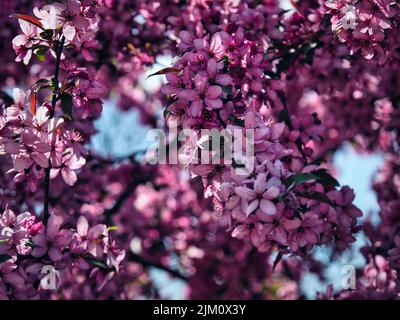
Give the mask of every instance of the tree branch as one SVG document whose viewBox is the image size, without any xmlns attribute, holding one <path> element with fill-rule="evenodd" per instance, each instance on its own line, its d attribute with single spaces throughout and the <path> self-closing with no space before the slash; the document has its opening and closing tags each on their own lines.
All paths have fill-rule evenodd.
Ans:
<svg viewBox="0 0 400 320">
<path fill-rule="evenodd" d="M 129 253 L 129 260 L 132 261 L 139 263 L 144 267 L 153 267 L 164 271 L 175 277 L 185 281 L 188 281 L 188 277 L 180 273 L 179 271 L 171 269 L 170 268 L 165 266 L 160 263 L 154 262 L 149 261 L 138 255 L 134 253 L 130 252 Z"/>
<path fill-rule="evenodd" d="M 104 211 L 103 214 L 106 218 L 106 224 L 109 225 L 112 223 L 111 218 L 112 220 L 112 216 L 118 212 L 126 200 L 132 195 L 140 181 L 131 181 L 126 187 L 125 189 L 119 196 L 112 207 Z"/>
<path fill-rule="evenodd" d="M 57 41 L 55 46 L 56 56 L 56 62 L 55 71 L 53 79 L 54 91 L 53 89 L 52 100 L 50 114 L 50 119 L 54 117 L 55 108 L 58 97 L 59 87 L 59 73 L 60 69 L 61 57 L 64 45 L 65 38 L 62 35 L 61 40 Z M 49 164 L 48 169 L 47 167 L 45 171 L 44 186 L 44 197 L 43 216 L 42 220 L 46 226 L 49 216 L 49 209 L 50 187 L 50 177 L 51 163 L 49 158 Z"/>
</svg>

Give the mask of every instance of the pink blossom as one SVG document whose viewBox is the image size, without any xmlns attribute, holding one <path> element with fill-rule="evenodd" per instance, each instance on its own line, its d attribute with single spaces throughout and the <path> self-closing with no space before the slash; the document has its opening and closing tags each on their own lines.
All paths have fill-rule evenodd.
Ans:
<svg viewBox="0 0 400 320">
<path fill-rule="evenodd" d="M 41 8 L 35 7 L 33 10 L 33 12 L 37 18 L 39 18 L 40 21 L 45 29 L 50 29 L 54 30 L 58 28 L 63 21 L 61 17 L 61 13 L 64 8 L 63 4 L 55 3 L 51 5 L 46 5 Z"/>
<path fill-rule="evenodd" d="M 322 221 L 320 221 L 318 217 L 315 213 L 310 212 L 305 214 L 301 221 L 300 225 L 295 229 L 290 232 L 288 240 L 289 240 L 289 245 L 292 250 L 296 251 L 300 248 L 307 246 L 312 246 L 318 242 L 320 234 L 322 225 Z"/>
<path fill-rule="evenodd" d="M 44 229 L 38 234 L 32 237 L 32 240 L 35 246 L 31 254 L 35 257 L 42 257 L 47 253 L 50 259 L 55 262 L 60 261 L 63 257 L 63 249 L 67 247 L 70 243 L 72 239 L 72 234 L 69 230 L 65 229 L 61 229 L 61 223 L 59 217 L 51 215 L 49 219 L 47 224 L 46 229 Z"/>
<path fill-rule="evenodd" d="M 72 153 L 72 149 L 68 149 L 64 151 L 65 155 L 62 158 L 60 166 L 52 166 L 50 175 L 53 180 L 60 173 L 65 183 L 71 186 L 75 184 L 77 180 L 77 176 L 74 170 L 77 170 L 84 166 L 86 162 L 85 158 Z"/>
<path fill-rule="evenodd" d="M 75 249 L 74 250 L 81 253 L 85 252 L 89 253 L 95 257 L 102 257 L 104 253 L 104 247 L 103 238 L 107 236 L 107 229 L 105 225 L 99 224 L 94 226 L 90 228 L 87 219 L 82 216 L 78 219 L 77 226 L 77 231 L 74 235 L 72 244 Z"/>
<path fill-rule="evenodd" d="M 183 99 L 191 102 L 190 109 L 191 115 L 194 117 L 199 117 L 201 114 L 204 107 L 208 109 L 218 109 L 222 107 L 222 102 L 219 98 L 222 92 L 221 86 L 211 86 L 207 84 L 207 80 L 198 73 L 194 78 L 194 85 L 195 89 L 186 89 L 180 92 L 179 96 Z"/>
<path fill-rule="evenodd" d="M 258 207 L 265 215 L 274 215 L 276 212 L 276 206 L 271 200 L 275 199 L 280 193 L 279 186 L 274 179 L 270 179 L 267 181 L 266 175 L 262 173 L 259 173 L 254 183 L 254 188 L 253 190 L 246 187 L 235 187 L 235 193 L 242 198 L 242 207 L 247 216 L 254 212 Z"/>
<path fill-rule="evenodd" d="M 37 36 L 38 31 L 36 26 L 30 23 L 23 20 L 19 19 L 20 26 L 23 33 L 15 37 L 12 42 L 13 47 L 17 54 L 15 61 L 20 62 L 18 61 L 23 61 L 24 64 L 27 65 L 31 59 L 32 55 L 33 46 L 38 43 Z"/>
</svg>

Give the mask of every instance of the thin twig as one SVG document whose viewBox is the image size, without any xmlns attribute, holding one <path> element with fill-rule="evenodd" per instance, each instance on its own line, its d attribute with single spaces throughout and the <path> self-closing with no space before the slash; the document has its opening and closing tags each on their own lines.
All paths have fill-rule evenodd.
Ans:
<svg viewBox="0 0 400 320">
<path fill-rule="evenodd" d="M 179 272 L 179 271 L 171 269 L 170 268 L 165 266 L 160 263 L 154 262 L 149 261 L 138 255 L 134 253 L 130 252 L 129 255 L 129 260 L 132 261 L 139 263 L 144 267 L 153 267 L 164 271 L 175 277 L 185 281 L 188 281 L 188 277 Z"/>
<path fill-rule="evenodd" d="M 53 89 L 51 108 L 49 117 L 50 119 L 54 117 L 55 108 L 58 97 L 59 87 L 59 73 L 60 69 L 61 57 L 64 45 L 65 38 L 61 37 L 60 41 L 57 41 L 55 46 L 56 56 L 56 62 L 55 71 L 53 79 L 54 91 Z M 47 167 L 45 171 L 44 186 L 44 196 L 43 217 L 43 222 L 46 226 L 49 216 L 49 209 L 50 187 L 50 177 L 51 163 L 49 158 L 49 164 L 48 169 Z"/>
<path fill-rule="evenodd" d="M 137 185 L 140 184 L 140 181 L 131 181 L 125 188 L 125 189 L 119 196 L 112 207 L 111 208 L 104 211 L 103 215 L 105 216 L 106 220 L 106 224 L 109 225 L 112 223 L 112 216 L 118 212 L 124 203 L 133 193 L 136 189 Z"/>
</svg>

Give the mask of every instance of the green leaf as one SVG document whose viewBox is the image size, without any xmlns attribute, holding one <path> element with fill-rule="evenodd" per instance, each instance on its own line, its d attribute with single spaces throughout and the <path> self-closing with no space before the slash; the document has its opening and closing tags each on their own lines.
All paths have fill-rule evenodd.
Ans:
<svg viewBox="0 0 400 320">
<path fill-rule="evenodd" d="M 340 186 L 339 182 L 331 175 L 328 173 L 327 169 L 319 169 L 311 172 L 313 174 L 318 177 L 320 182 L 325 186 L 332 186 L 336 187 Z"/>
<path fill-rule="evenodd" d="M 109 231 L 116 231 L 120 229 L 116 226 L 111 226 L 106 229 Z"/>
<path fill-rule="evenodd" d="M 8 260 L 12 258 L 12 256 L 6 254 L 4 255 L 0 255 L 0 263 L 6 262 Z"/>
<path fill-rule="evenodd" d="M 2 239 L 1 241 L 0 239 L 0 244 L 5 244 L 10 240 L 6 239 Z"/>
<path fill-rule="evenodd" d="M 239 126 L 244 127 L 245 123 L 246 122 L 242 119 L 236 117 L 232 115 L 230 115 L 229 117 L 229 121 L 230 119 L 235 125 Z"/>
<path fill-rule="evenodd" d="M 268 77 L 272 79 L 277 80 L 280 78 L 279 74 L 276 73 L 272 71 L 267 70 L 263 72 L 265 73 L 264 74 Z"/>
<path fill-rule="evenodd" d="M 230 86 L 224 86 L 223 88 L 222 86 L 222 91 L 228 95 L 232 95 L 232 87 Z"/>
<path fill-rule="evenodd" d="M 326 194 L 320 192 L 314 191 L 310 191 L 308 192 L 297 192 L 296 195 L 297 195 L 304 198 L 315 200 L 326 203 L 330 205 L 332 205 L 331 201 L 330 200 L 327 196 Z"/>
<path fill-rule="evenodd" d="M 291 125 L 291 122 L 289 113 L 287 109 L 285 108 L 281 110 L 278 117 L 279 121 L 280 122 L 284 122 L 290 129 Z"/>
<path fill-rule="evenodd" d="M 318 180 L 318 176 L 315 175 L 311 173 L 297 173 L 287 178 L 285 182 L 286 186 L 288 187 L 292 185 L 294 186 L 313 180 Z"/>
<path fill-rule="evenodd" d="M 86 257 L 86 260 L 93 265 L 100 268 L 104 270 L 110 270 L 111 268 L 104 262 L 100 260 L 89 257 Z"/>
<path fill-rule="evenodd" d="M 170 113 L 169 109 L 167 108 L 165 108 L 163 112 L 163 115 L 164 119 L 168 119 L 167 118 Z"/>
<path fill-rule="evenodd" d="M 36 90 L 36 92 L 40 90 L 40 88 L 47 87 L 48 87 L 52 84 L 51 83 L 49 80 L 45 79 L 40 79 L 34 83 L 32 87 L 35 92 Z"/>
<path fill-rule="evenodd" d="M 47 29 L 45 30 L 39 34 L 41 38 L 45 39 L 46 40 L 51 40 L 53 36 L 53 30 L 49 29 Z"/>
<path fill-rule="evenodd" d="M 49 48 L 46 46 L 41 46 L 35 50 L 35 54 L 38 58 L 39 60 L 43 62 L 45 59 L 46 54 Z"/>
<path fill-rule="evenodd" d="M 309 163 L 309 164 L 318 165 L 318 166 L 327 161 L 324 159 L 318 158 L 320 159 L 316 159 Z"/>
<path fill-rule="evenodd" d="M 35 243 L 31 240 L 27 240 L 25 243 L 25 245 L 31 247 L 31 248 L 35 247 Z"/>
<path fill-rule="evenodd" d="M 63 109 L 64 117 L 67 118 L 68 120 L 72 120 L 72 96 L 68 94 L 64 93 L 60 95 L 61 105 L 62 111 Z"/>
<path fill-rule="evenodd" d="M 281 252 L 279 252 L 279 253 L 275 259 L 273 265 L 273 269 L 271 270 L 275 271 L 276 266 L 278 265 L 281 260 L 282 260 L 283 256 Z"/>
</svg>

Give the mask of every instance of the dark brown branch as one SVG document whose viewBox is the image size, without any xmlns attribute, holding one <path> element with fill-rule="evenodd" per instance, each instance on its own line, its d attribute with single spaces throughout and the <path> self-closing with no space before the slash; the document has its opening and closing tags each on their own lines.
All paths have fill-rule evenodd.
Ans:
<svg viewBox="0 0 400 320">
<path fill-rule="evenodd" d="M 60 69 L 61 57 L 64 45 L 65 38 L 61 36 L 61 40 L 57 41 L 55 46 L 56 58 L 56 62 L 55 71 L 53 79 L 54 91 L 53 89 L 52 100 L 50 114 L 50 118 L 53 118 L 58 97 L 59 87 L 59 73 Z M 49 167 L 45 169 L 44 188 L 44 195 L 43 218 L 43 222 L 46 226 L 49 216 L 49 209 L 50 187 L 50 177 L 51 163 L 49 158 Z"/>
<path fill-rule="evenodd" d="M 179 271 L 171 269 L 170 268 L 165 266 L 160 263 L 154 262 L 149 261 L 138 255 L 134 253 L 130 252 L 128 257 L 130 261 L 133 261 L 139 263 L 144 267 L 153 267 L 164 271 L 175 277 L 185 281 L 188 281 L 188 277 L 180 273 Z"/>
<path fill-rule="evenodd" d="M 118 212 L 126 200 L 132 195 L 140 181 L 131 181 L 125 188 L 125 189 L 119 196 L 112 207 L 104 211 L 103 215 L 106 217 L 106 224 L 108 225 L 112 224 L 112 216 Z"/>
</svg>

